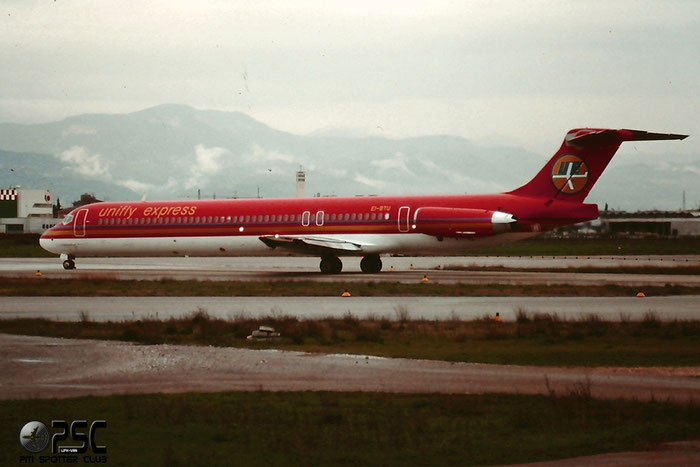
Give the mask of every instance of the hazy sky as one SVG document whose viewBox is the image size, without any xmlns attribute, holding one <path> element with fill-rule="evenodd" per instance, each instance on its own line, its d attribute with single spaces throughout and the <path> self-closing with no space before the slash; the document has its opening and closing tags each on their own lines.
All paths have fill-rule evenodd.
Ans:
<svg viewBox="0 0 700 467">
<path fill-rule="evenodd" d="M 302 134 L 332 126 L 391 137 L 437 134 L 460 135 L 478 142 L 513 142 L 535 151 L 555 149 L 569 128 L 585 126 L 619 127 L 694 134 L 692 138 L 673 146 L 674 151 L 700 153 L 700 2 L 691 0 L 511 1 L 281 1 L 187 1 L 1 0 L 0 5 L 0 122 L 45 122 L 85 112 L 125 113 L 164 103 L 181 103 L 204 109 L 239 110 L 273 127 Z"/>
</svg>

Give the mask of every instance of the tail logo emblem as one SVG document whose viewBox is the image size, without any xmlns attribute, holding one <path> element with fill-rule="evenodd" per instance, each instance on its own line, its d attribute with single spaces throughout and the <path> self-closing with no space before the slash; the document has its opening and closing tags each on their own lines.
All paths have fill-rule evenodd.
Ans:
<svg viewBox="0 0 700 467">
<path fill-rule="evenodd" d="M 587 165 L 580 157 L 570 154 L 566 154 L 558 158 L 552 166 L 551 180 L 559 192 L 571 195 L 578 193 L 586 187 L 588 181 L 589 173 Z"/>
</svg>

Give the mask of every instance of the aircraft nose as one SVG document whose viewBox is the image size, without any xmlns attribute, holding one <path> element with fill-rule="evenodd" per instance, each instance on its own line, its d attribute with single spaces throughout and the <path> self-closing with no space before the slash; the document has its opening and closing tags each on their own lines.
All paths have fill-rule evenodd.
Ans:
<svg viewBox="0 0 700 467">
<path fill-rule="evenodd" d="M 40 235 L 39 242 L 40 247 L 47 251 L 55 253 L 51 248 L 53 242 L 52 231 L 55 229 L 51 228 Z"/>
</svg>

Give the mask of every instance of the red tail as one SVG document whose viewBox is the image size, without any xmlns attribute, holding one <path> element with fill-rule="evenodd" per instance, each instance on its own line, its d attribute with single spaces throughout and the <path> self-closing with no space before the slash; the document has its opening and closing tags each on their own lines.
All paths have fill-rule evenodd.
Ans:
<svg viewBox="0 0 700 467">
<path fill-rule="evenodd" d="M 583 202 L 590 191 L 616 152 L 622 142 L 627 141 L 660 140 L 682 140 L 688 135 L 652 133 L 636 130 L 630 130 L 594 129 L 586 128 L 569 130 L 559 150 L 531 181 L 510 193 L 519 195 L 540 197 L 577 202 Z"/>
</svg>

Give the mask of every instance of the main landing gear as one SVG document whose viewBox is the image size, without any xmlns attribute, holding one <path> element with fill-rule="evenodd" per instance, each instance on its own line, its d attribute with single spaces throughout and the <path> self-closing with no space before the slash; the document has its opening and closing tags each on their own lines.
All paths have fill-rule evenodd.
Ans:
<svg viewBox="0 0 700 467">
<path fill-rule="evenodd" d="M 68 270 L 72 270 L 76 268 L 75 261 L 75 257 L 71 255 L 70 255 L 63 261 L 63 265 L 64 269 Z"/>
<path fill-rule="evenodd" d="M 325 274 L 339 274 L 342 270 L 342 262 L 338 257 L 332 256 L 321 257 L 320 268 L 321 272 Z M 380 272 L 382 268 L 382 262 L 379 255 L 374 254 L 372 255 L 368 255 L 362 258 L 360 265 L 362 272 L 372 274 Z"/>
<path fill-rule="evenodd" d="M 325 274 L 339 274 L 342 270 L 342 261 L 338 258 L 334 256 L 321 257 L 320 268 L 321 272 Z"/>
<path fill-rule="evenodd" d="M 369 273 L 374 274 L 380 272 L 382 268 L 382 262 L 379 255 L 368 255 L 363 257 L 360 263 L 360 266 L 363 273 Z"/>
</svg>

